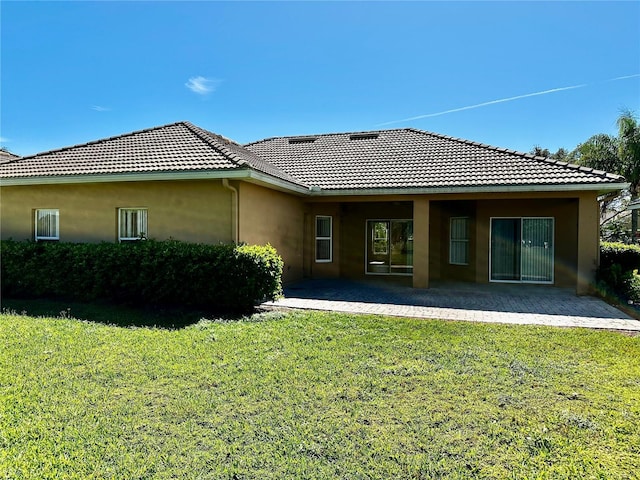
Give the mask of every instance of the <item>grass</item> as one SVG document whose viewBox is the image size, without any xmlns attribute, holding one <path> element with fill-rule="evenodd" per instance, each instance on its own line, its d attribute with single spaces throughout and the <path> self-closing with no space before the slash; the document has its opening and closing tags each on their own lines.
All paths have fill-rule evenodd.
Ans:
<svg viewBox="0 0 640 480">
<path fill-rule="evenodd" d="M 613 332 L 404 319 L 327 313 L 268 312 L 233 321 L 202 321 L 180 329 L 114 326 L 65 318 L 38 318 L 14 314 L 0 314 L 0 479 L 187 478 L 219 479 L 320 478 L 379 479 L 406 478 L 637 478 L 640 467 L 640 339 Z"/>
</svg>

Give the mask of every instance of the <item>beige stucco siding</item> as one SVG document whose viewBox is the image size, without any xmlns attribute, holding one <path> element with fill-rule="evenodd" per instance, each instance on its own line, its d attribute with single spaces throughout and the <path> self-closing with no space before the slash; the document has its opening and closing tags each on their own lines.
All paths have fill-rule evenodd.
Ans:
<svg viewBox="0 0 640 480">
<path fill-rule="evenodd" d="M 366 219 L 414 219 L 414 287 L 424 287 L 431 281 L 464 281 L 482 283 L 489 283 L 489 250 L 491 217 L 554 217 L 554 285 L 573 288 L 580 294 L 587 293 L 588 286 L 593 283 L 598 260 L 598 248 L 599 242 L 597 193 L 592 191 L 580 192 L 476 194 L 399 197 L 380 202 L 381 197 L 355 198 L 342 196 L 339 202 L 319 201 L 309 202 L 307 209 L 305 257 L 306 274 L 313 277 L 340 277 L 356 278 L 365 276 L 365 241 Z M 334 237 L 334 252 L 339 250 L 339 265 L 314 265 L 313 222 L 317 214 L 333 215 L 337 233 Z M 465 216 L 470 218 L 469 265 L 449 265 L 449 224 L 451 216 Z M 418 240 L 423 236 L 428 236 L 427 249 Z M 425 224 L 417 225 L 419 220 L 427 220 Z M 416 202 L 423 202 L 417 210 Z"/>
<path fill-rule="evenodd" d="M 413 219 L 413 203 L 409 201 L 402 202 L 378 202 L 342 204 L 340 221 L 341 225 L 340 264 L 340 275 L 349 278 L 360 278 L 365 276 L 366 260 L 366 230 L 367 220 Z"/>
<path fill-rule="evenodd" d="M 20 186 L 3 186 L 0 192 L 1 234 L 3 239 L 12 238 L 16 240 L 34 239 L 34 210 L 44 208 L 58 209 L 60 216 L 60 241 L 83 242 L 117 241 L 117 208 L 138 207 L 148 209 L 148 237 L 159 240 L 171 238 L 189 242 L 213 243 L 232 242 L 231 204 L 231 192 L 223 187 L 219 180 L 192 181 L 122 182 L 81 184 Z"/>
<path fill-rule="evenodd" d="M 554 217 L 554 285 L 559 286 L 576 288 L 576 272 L 578 257 L 578 200 L 569 198 L 558 199 L 520 200 L 513 199 L 508 201 L 500 200 L 478 201 L 477 208 L 475 251 L 476 261 L 476 283 L 487 283 L 489 279 L 489 256 L 490 226 L 491 218 L 498 217 Z M 597 224 L 593 232 L 597 235 Z M 592 240 L 597 242 L 597 236 Z"/>
<path fill-rule="evenodd" d="M 263 244 L 270 243 L 278 252 L 285 262 L 283 277 L 283 282 L 289 282 L 301 279 L 303 274 L 303 244 L 304 222 L 304 205 L 298 197 L 250 183 L 242 182 L 233 186 L 238 189 L 239 199 L 239 241 L 248 244 Z"/>
</svg>

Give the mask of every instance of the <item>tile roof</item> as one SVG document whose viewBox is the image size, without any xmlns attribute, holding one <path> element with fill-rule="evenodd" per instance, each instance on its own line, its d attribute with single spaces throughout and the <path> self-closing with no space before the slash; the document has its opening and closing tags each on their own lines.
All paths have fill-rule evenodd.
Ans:
<svg viewBox="0 0 640 480">
<path fill-rule="evenodd" d="M 267 139 L 245 145 L 247 149 L 309 186 L 316 186 L 324 190 L 394 189 L 558 185 L 603 184 L 625 182 L 623 177 L 546 158 L 410 128 L 368 132 L 325 134 L 300 137 L 280 137 Z"/>
<path fill-rule="evenodd" d="M 0 150 L 0 163 L 4 163 L 20 158 L 19 156 L 8 151 L 4 150 Z"/>
<path fill-rule="evenodd" d="M 410 128 L 365 132 L 326 134 L 297 137 L 282 137 L 270 138 L 242 146 L 230 140 L 187 122 L 178 122 L 25 157 L 0 161 L 0 178 L 15 179 L 67 176 L 117 175 L 121 174 L 230 171 L 258 172 L 294 185 L 299 189 L 352 192 L 381 189 L 438 189 L 582 185 L 615 186 L 625 181 L 622 177 L 549 159 Z"/>
<path fill-rule="evenodd" d="M 0 164 L 0 178 L 16 178 L 69 175 L 76 176 L 152 172 L 198 171 L 252 169 L 282 179 L 296 183 L 290 176 L 264 161 L 235 142 L 195 126 L 188 122 L 179 122 L 163 126 L 142 130 L 78 145 L 41 153 Z"/>
</svg>

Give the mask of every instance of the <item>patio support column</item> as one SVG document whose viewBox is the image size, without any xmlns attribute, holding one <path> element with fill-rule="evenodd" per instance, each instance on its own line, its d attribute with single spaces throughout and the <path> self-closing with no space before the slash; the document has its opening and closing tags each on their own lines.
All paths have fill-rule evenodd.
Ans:
<svg viewBox="0 0 640 480">
<path fill-rule="evenodd" d="M 429 212 L 430 204 L 428 198 L 416 198 L 413 203 L 413 288 L 429 288 Z"/>
<path fill-rule="evenodd" d="M 576 293 L 580 295 L 590 294 L 591 286 L 595 281 L 595 271 L 599 262 L 599 206 L 595 195 L 591 194 L 582 194 L 579 198 L 578 210 L 577 267 L 577 276 Z"/>
</svg>

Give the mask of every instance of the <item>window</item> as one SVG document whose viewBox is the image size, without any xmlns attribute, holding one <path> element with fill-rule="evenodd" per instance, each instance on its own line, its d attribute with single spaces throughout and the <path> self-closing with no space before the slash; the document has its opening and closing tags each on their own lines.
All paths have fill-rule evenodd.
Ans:
<svg viewBox="0 0 640 480">
<path fill-rule="evenodd" d="M 512 218 L 491 218 L 490 257 L 490 281 L 503 282 L 554 283 L 554 217 L 514 217 Z"/>
<path fill-rule="evenodd" d="M 413 274 L 413 220 L 398 219 L 396 220 L 367 220 L 367 229 L 366 274 L 374 274 L 409 275 Z"/>
<path fill-rule="evenodd" d="M 323 262 L 332 262 L 332 216 L 316 216 L 316 262 L 320 263 Z"/>
<path fill-rule="evenodd" d="M 373 253 L 376 255 L 388 255 L 388 245 L 389 221 L 378 221 L 373 223 L 372 235 L 373 247 Z"/>
<path fill-rule="evenodd" d="M 35 241 L 48 240 L 59 240 L 59 209 L 37 209 L 35 212 Z"/>
<path fill-rule="evenodd" d="M 469 217 L 451 217 L 450 222 L 450 264 L 459 265 L 469 265 Z"/>
<path fill-rule="evenodd" d="M 148 231 L 147 228 L 147 209 L 141 208 L 119 208 L 119 241 L 134 241 L 147 238 Z"/>
</svg>

